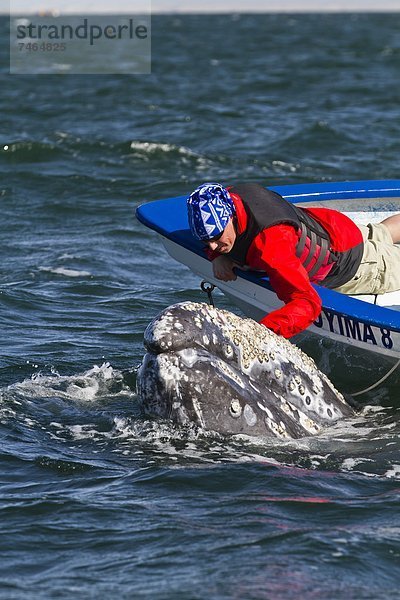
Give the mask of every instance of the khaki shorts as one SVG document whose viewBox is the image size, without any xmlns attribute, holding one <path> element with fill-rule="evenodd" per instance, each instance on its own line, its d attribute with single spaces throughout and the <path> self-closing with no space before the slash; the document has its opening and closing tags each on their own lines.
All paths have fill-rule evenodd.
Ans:
<svg viewBox="0 0 400 600">
<path fill-rule="evenodd" d="M 393 291 L 400 290 L 400 245 L 393 244 L 392 238 L 387 228 L 383 223 L 358 226 L 362 232 L 364 240 L 364 249 L 361 263 L 355 275 L 350 281 L 334 290 L 347 294 L 355 295 L 360 294 L 381 294 Z"/>
</svg>

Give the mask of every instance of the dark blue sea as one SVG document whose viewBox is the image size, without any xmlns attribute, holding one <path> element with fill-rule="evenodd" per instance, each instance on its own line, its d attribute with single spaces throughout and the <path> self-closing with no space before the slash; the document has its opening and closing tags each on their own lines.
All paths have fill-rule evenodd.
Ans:
<svg viewBox="0 0 400 600">
<path fill-rule="evenodd" d="M 273 184 L 400 177 L 400 14 L 292 15 L 157 16 L 152 19 L 152 75 L 9 75 L 8 70 L 8 19 L 0 20 L 0 220 L 0 452 L 0 597 L 6 600 L 63 598 L 260 600 L 265 599 L 396 599 L 400 597 L 400 436 L 398 387 L 383 390 L 354 418 L 315 438 L 288 442 L 225 439 L 220 436 L 147 420 L 141 416 L 133 389 L 146 325 L 163 308 L 180 300 L 204 300 L 197 278 L 167 256 L 157 236 L 134 219 L 135 207 L 146 201 L 188 193 L 204 180 L 251 181 Z M 216 296 L 218 306 L 234 309 L 222 296 Z"/>
</svg>

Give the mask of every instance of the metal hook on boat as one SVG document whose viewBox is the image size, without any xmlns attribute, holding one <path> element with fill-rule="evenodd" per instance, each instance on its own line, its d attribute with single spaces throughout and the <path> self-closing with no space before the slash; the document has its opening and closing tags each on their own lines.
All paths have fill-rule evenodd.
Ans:
<svg viewBox="0 0 400 600">
<path fill-rule="evenodd" d="M 215 288 L 215 286 L 209 282 L 205 280 L 203 280 L 200 285 L 202 291 L 206 293 L 208 297 L 209 304 L 214 307 L 215 307 L 214 301 L 213 298 L 212 293 Z"/>
</svg>

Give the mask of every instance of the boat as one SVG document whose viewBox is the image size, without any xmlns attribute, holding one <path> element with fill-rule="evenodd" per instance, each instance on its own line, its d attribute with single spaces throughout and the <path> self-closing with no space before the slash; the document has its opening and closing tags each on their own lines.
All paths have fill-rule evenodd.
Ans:
<svg viewBox="0 0 400 600">
<path fill-rule="evenodd" d="M 394 364 L 400 363 L 400 291 L 379 295 L 348 296 L 319 285 L 314 285 L 322 300 L 322 310 L 320 316 L 306 331 L 290 340 L 304 348 L 318 362 L 322 361 L 323 348 L 333 348 L 336 355 L 353 353 L 356 348 L 360 354 L 362 367 L 366 364 L 363 357 L 368 357 L 374 372 L 378 369 L 378 375 Z M 246 315 L 258 321 L 266 314 L 282 305 L 271 286 L 265 274 L 250 270 L 236 269 L 237 277 L 236 281 L 222 282 L 214 277 L 211 263 L 206 257 L 203 244 L 192 236 L 188 224 L 186 204 L 187 196 L 180 196 L 141 204 L 136 211 L 137 218 L 143 224 L 158 233 L 166 250 L 170 256 L 187 267 L 203 280 L 218 288 L 225 295 Z M 292 203 L 306 207 L 327 207 L 343 212 L 359 224 L 378 222 L 393 214 L 400 213 L 400 180 L 368 180 L 366 181 L 309 183 L 303 184 L 268 186 Z M 326 346 L 327 340 L 335 345 Z M 365 371 L 361 376 L 365 383 Z M 354 384 L 354 371 L 351 380 Z"/>
</svg>

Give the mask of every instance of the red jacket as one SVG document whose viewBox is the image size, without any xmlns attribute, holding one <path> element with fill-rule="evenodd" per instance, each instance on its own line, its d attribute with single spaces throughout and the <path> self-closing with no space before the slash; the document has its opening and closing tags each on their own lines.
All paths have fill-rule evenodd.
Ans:
<svg viewBox="0 0 400 600">
<path fill-rule="evenodd" d="M 283 337 L 288 338 L 304 330 L 317 319 L 321 311 L 321 299 L 312 286 L 307 272 L 296 255 L 296 246 L 299 240 L 299 236 L 293 225 L 279 224 L 263 230 L 254 239 L 247 253 L 246 263 L 249 267 L 266 272 L 277 295 L 286 305 L 271 312 L 262 319 L 261 323 Z M 358 227 L 346 216 L 335 210 L 320 208 L 310 208 L 306 210 L 323 226 L 330 236 L 332 250 L 344 251 L 362 242 L 362 234 Z M 238 195 L 231 193 L 236 210 L 238 234 L 243 232 L 247 225 L 247 216 L 242 202 Z M 212 261 L 219 254 L 215 252 L 208 252 L 209 257 Z"/>
</svg>

